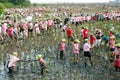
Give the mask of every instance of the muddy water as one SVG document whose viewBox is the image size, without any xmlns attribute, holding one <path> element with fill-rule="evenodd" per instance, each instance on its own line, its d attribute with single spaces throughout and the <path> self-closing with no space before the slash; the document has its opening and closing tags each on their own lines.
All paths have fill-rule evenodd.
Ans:
<svg viewBox="0 0 120 80">
<path fill-rule="evenodd" d="M 16 43 L 12 42 L 8 44 L 1 45 L 0 48 L 1 49 L 0 52 L 0 80 L 112 80 L 110 79 L 116 80 L 116 78 L 120 78 L 119 74 L 114 77 L 115 72 L 113 66 L 106 62 L 104 58 L 105 57 L 99 56 L 98 56 L 100 51 L 102 55 L 104 55 L 104 52 L 106 51 L 100 49 L 96 49 L 92 51 L 93 58 L 92 56 L 92 58 L 94 66 L 93 67 L 89 64 L 89 60 L 88 62 L 88 65 L 85 69 L 83 57 L 83 53 L 84 52 L 80 51 L 80 57 L 79 64 L 75 65 L 73 63 L 73 57 L 69 56 L 72 54 L 72 44 L 68 45 L 67 43 L 66 45 L 65 58 L 65 60 L 60 60 L 57 56 L 59 52 L 58 46 L 59 44 L 60 39 L 60 35 L 55 35 L 57 36 L 57 40 L 58 41 L 54 40 L 54 36 L 48 37 L 51 34 L 40 37 L 34 38 L 19 41 Z M 11 57 L 11 53 L 16 50 L 19 54 L 19 58 L 25 61 L 18 62 L 14 73 L 13 74 L 9 74 L 6 65 L 7 60 Z M 37 61 L 27 61 L 30 60 L 34 60 L 36 59 L 36 55 L 39 54 L 39 53 L 43 55 L 43 57 L 47 64 L 46 69 L 46 73 L 45 75 L 41 75 L 40 72 L 40 67 Z"/>
</svg>

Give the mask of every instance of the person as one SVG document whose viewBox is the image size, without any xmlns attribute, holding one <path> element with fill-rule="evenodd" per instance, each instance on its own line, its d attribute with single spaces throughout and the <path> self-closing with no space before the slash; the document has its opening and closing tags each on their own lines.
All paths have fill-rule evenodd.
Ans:
<svg viewBox="0 0 120 80">
<path fill-rule="evenodd" d="M 12 25 L 9 25 L 9 26 L 6 31 L 7 33 L 8 38 L 13 38 L 13 29 Z"/>
<path fill-rule="evenodd" d="M 100 46 L 101 38 L 101 30 L 97 29 L 95 31 L 95 35 L 96 39 L 95 46 L 98 47 Z"/>
<path fill-rule="evenodd" d="M 41 70 L 41 74 L 43 75 L 47 72 L 45 70 L 46 68 L 46 63 L 43 59 L 41 54 L 38 54 L 37 57 L 37 59 L 40 65 Z"/>
<path fill-rule="evenodd" d="M 89 35 L 88 27 L 85 27 L 84 31 L 83 29 L 83 33 L 82 36 L 83 34 L 83 39 L 87 39 Z"/>
<path fill-rule="evenodd" d="M 66 31 L 67 33 L 68 41 L 72 40 L 72 32 L 73 32 L 71 28 L 69 27 Z"/>
<path fill-rule="evenodd" d="M 79 42 L 81 42 L 77 39 L 75 39 L 74 42 L 73 47 L 74 59 L 74 64 L 77 64 L 78 63 L 79 55 Z"/>
<path fill-rule="evenodd" d="M 113 52 L 115 49 L 115 43 L 116 41 L 115 36 L 111 36 L 109 42 L 110 51 Z"/>
<path fill-rule="evenodd" d="M 115 45 L 115 49 L 113 53 L 112 54 L 112 58 L 113 56 L 115 60 L 116 56 L 116 55 L 120 55 L 120 43 L 119 43 Z"/>
<path fill-rule="evenodd" d="M 118 71 L 118 68 L 120 72 L 120 55 L 116 55 L 116 57 L 114 61 L 114 66 L 116 71 Z"/>
<path fill-rule="evenodd" d="M 28 25 L 27 23 L 28 29 L 28 36 L 29 38 L 33 36 L 33 25 L 30 21 Z"/>
<path fill-rule="evenodd" d="M 62 39 L 61 43 L 60 44 L 60 59 L 63 59 L 64 57 L 65 44 L 65 39 Z"/>
<path fill-rule="evenodd" d="M 81 27 L 83 28 L 79 31 L 78 35 L 79 33 L 79 39 L 82 35 L 83 36 L 84 27 Z"/>
<path fill-rule="evenodd" d="M 94 47 L 94 44 L 96 39 L 94 35 L 92 34 L 90 34 L 90 43 L 91 47 Z"/>
<path fill-rule="evenodd" d="M 107 36 L 103 34 L 102 36 L 101 34 L 101 44 L 104 44 L 102 45 L 107 46 L 109 40 Z"/>
<path fill-rule="evenodd" d="M 18 53 L 17 52 L 13 52 L 13 57 L 8 60 L 8 65 L 7 66 L 9 70 L 9 73 L 13 73 L 15 67 L 17 62 L 21 60 L 17 57 L 18 55 Z"/>
<path fill-rule="evenodd" d="M 89 40 L 87 39 L 85 39 L 85 42 L 83 46 L 84 55 L 84 59 L 85 67 L 87 66 L 87 59 L 89 58 L 91 65 L 92 67 L 93 64 L 91 59 L 91 55 L 90 51 L 91 45 L 90 47 Z"/>
</svg>

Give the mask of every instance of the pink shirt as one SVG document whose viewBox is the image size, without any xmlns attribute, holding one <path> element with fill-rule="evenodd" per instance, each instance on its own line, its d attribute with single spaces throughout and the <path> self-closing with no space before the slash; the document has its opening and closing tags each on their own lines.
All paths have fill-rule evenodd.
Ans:
<svg viewBox="0 0 120 80">
<path fill-rule="evenodd" d="M 79 18 L 79 21 L 83 21 L 81 15 Z"/>
<path fill-rule="evenodd" d="M 89 43 L 85 43 L 83 47 L 83 50 L 86 51 L 90 51 L 90 44 Z"/>
<path fill-rule="evenodd" d="M 17 27 L 15 28 L 13 28 L 13 32 L 17 33 L 18 31 Z"/>
<path fill-rule="evenodd" d="M 9 61 L 8 67 L 10 67 L 14 66 L 12 67 L 16 66 L 17 61 L 21 60 L 18 58 L 19 57 L 13 56 Z"/>
<path fill-rule="evenodd" d="M 81 34 L 82 36 L 84 29 L 81 29 L 79 32 L 79 34 Z"/>
<path fill-rule="evenodd" d="M 42 58 L 38 60 L 40 65 L 45 65 L 46 64 L 44 60 Z"/>
<path fill-rule="evenodd" d="M 79 44 L 78 43 L 74 43 L 73 48 L 73 52 L 74 54 L 78 54 L 79 52 Z"/>
<path fill-rule="evenodd" d="M 66 43 L 62 42 L 60 44 L 60 50 L 64 50 L 63 51 L 65 50 L 65 44 Z"/>
<path fill-rule="evenodd" d="M 49 26 L 53 25 L 53 20 L 48 20 L 48 26 Z"/>
<path fill-rule="evenodd" d="M 4 33 L 6 33 L 7 26 L 6 26 L 3 24 L 1 28 L 1 31 Z"/>
<path fill-rule="evenodd" d="M 65 25 L 61 28 L 64 30 L 68 27 Z"/>
<path fill-rule="evenodd" d="M 110 48 L 115 48 L 115 44 L 114 46 L 115 43 L 115 40 L 110 40 Z"/>
</svg>

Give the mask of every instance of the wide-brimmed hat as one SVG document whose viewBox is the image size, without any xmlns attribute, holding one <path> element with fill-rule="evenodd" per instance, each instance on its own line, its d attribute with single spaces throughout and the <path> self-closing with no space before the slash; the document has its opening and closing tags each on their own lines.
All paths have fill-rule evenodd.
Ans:
<svg viewBox="0 0 120 80">
<path fill-rule="evenodd" d="M 67 40 L 63 39 L 60 41 L 64 42 Z"/>
<path fill-rule="evenodd" d="M 17 52 L 13 52 L 13 55 L 16 56 L 19 54 Z"/>
<path fill-rule="evenodd" d="M 36 59 L 38 59 L 42 58 L 42 55 L 40 54 L 39 53 L 36 57 Z"/>
<path fill-rule="evenodd" d="M 77 39 L 75 39 L 74 42 L 78 43 L 81 42 Z"/>
</svg>

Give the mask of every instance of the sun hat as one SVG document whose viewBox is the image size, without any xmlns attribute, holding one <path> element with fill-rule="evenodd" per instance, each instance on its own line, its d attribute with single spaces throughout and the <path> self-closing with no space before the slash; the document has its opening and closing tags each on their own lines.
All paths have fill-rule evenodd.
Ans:
<svg viewBox="0 0 120 80">
<path fill-rule="evenodd" d="M 65 42 L 67 40 L 63 39 L 62 38 L 62 42 Z"/>
<path fill-rule="evenodd" d="M 13 52 L 13 55 L 16 56 L 19 54 L 17 52 Z"/>
<path fill-rule="evenodd" d="M 81 42 L 77 39 L 76 39 L 73 41 L 78 43 Z"/>
<path fill-rule="evenodd" d="M 42 58 L 42 55 L 40 54 L 39 53 L 36 57 L 36 59 L 38 59 Z"/>
</svg>

